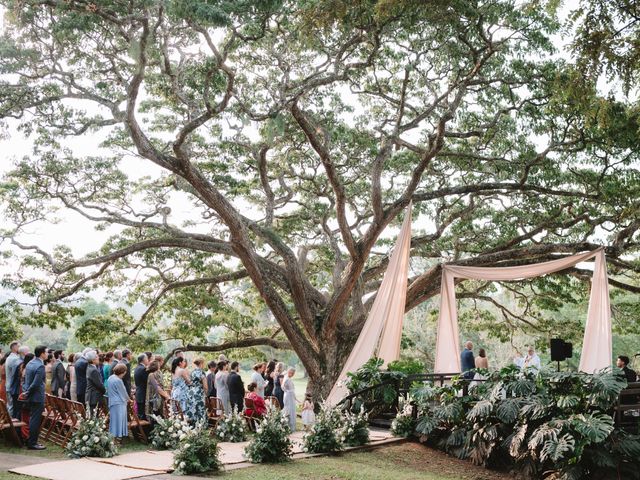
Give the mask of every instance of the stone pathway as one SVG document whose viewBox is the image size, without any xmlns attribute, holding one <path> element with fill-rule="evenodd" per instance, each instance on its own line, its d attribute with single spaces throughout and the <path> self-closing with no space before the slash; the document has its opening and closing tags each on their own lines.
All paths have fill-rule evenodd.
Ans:
<svg viewBox="0 0 640 480">
<path fill-rule="evenodd" d="M 172 480 L 176 478 L 168 473 L 172 464 L 173 454 L 169 451 L 143 451 L 124 454 L 108 459 L 54 460 L 47 458 L 17 454 L 6 454 L 0 453 L 0 471 L 7 470 L 53 480 L 58 480 L 54 472 L 73 470 L 75 478 L 95 478 L 98 469 L 102 474 L 100 479 L 107 480 L 123 480 L 127 478 L 132 478 L 148 480 Z M 226 471 L 253 466 L 243 456 L 244 449 L 249 442 L 234 443 L 220 442 L 221 460 Z M 347 447 L 345 451 L 373 448 L 405 441 L 394 437 L 386 430 L 370 429 L 370 443 L 361 447 Z M 302 451 L 302 443 L 304 432 L 296 432 L 291 435 L 293 446 L 293 460 L 298 459 L 319 456 L 323 454 L 310 454 Z M 190 480 L 188 476 L 180 476 L 185 480 Z M 190 477 L 195 479 L 200 477 Z"/>
</svg>

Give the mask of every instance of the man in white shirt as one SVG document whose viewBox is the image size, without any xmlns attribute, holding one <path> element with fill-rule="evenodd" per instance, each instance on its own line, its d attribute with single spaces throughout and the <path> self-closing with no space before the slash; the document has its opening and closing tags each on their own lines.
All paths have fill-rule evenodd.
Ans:
<svg viewBox="0 0 640 480">
<path fill-rule="evenodd" d="M 20 347 L 20 343 L 16 341 L 12 341 L 10 345 L 10 353 L 7 357 L 5 364 L 6 380 L 6 394 L 8 411 L 12 414 L 13 412 L 11 389 L 13 376 L 16 368 L 18 367 L 21 361 L 18 351 Z"/>
<path fill-rule="evenodd" d="M 258 396 L 264 398 L 264 393 L 266 384 L 266 380 L 264 379 L 263 375 L 266 365 L 265 363 L 259 363 L 253 366 L 254 373 L 253 371 L 251 378 L 251 381 L 257 385 L 256 392 Z"/>
<path fill-rule="evenodd" d="M 515 359 L 515 364 L 523 370 L 528 369 L 533 370 L 535 374 L 540 370 L 541 366 L 541 362 L 539 356 L 535 352 L 533 345 L 528 347 L 527 355 Z"/>
<path fill-rule="evenodd" d="M 11 397 L 12 410 L 9 411 L 13 418 L 20 418 L 20 405 L 17 400 L 19 388 L 14 388 L 13 381 L 12 381 L 15 376 L 15 372 L 23 361 L 25 357 L 29 352 L 29 347 L 25 345 L 20 346 L 19 342 L 14 342 L 10 345 L 16 344 L 17 348 L 17 352 L 14 357 L 14 350 L 11 348 L 12 353 L 7 359 L 5 364 L 7 379 L 6 378 L 7 392 L 12 390 L 13 394 L 7 396 L 8 404 Z M 12 377 L 8 377 L 10 373 Z"/>
</svg>

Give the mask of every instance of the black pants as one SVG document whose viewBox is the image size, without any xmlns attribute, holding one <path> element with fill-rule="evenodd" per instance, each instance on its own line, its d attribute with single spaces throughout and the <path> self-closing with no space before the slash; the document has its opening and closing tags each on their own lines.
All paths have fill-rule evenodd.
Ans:
<svg viewBox="0 0 640 480">
<path fill-rule="evenodd" d="M 137 406 L 137 414 L 140 420 L 146 420 L 145 408 L 145 404 L 144 402 L 140 403 L 141 402 L 136 402 Z"/>
<path fill-rule="evenodd" d="M 28 408 L 30 412 L 29 427 L 29 437 L 27 441 L 27 446 L 31 447 L 35 446 L 38 442 L 38 438 L 41 424 L 42 420 L 42 415 L 44 408 L 44 403 L 36 402 L 28 402 Z"/>
<path fill-rule="evenodd" d="M 19 419 L 21 418 L 22 404 L 23 403 L 18 400 L 19 396 L 20 395 L 12 395 L 12 410 L 9 414 L 14 418 Z"/>
<path fill-rule="evenodd" d="M 232 411 L 235 409 L 238 413 L 242 414 L 243 410 L 243 396 L 239 395 L 230 395 L 230 403 Z M 226 415 L 230 412 L 225 412 Z"/>
</svg>

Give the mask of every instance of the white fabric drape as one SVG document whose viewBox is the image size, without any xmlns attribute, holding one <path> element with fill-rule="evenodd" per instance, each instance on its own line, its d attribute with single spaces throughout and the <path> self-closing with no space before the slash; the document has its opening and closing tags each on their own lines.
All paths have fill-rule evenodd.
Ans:
<svg viewBox="0 0 640 480">
<path fill-rule="evenodd" d="M 381 358 L 386 364 L 399 358 L 402 328 L 406 300 L 408 267 L 411 237 L 411 203 L 407 209 L 404 221 L 382 282 L 376 296 L 368 317 L 355 345 L 346 362 L 336 383 L 327 398 L 327 402 L 334 405 L 349 393 L 344 383 L 347 378 L 347 373 L 355 371 L 374 356 Z"/>
<path fill-rule="evenodd" d="M 571 256 L 562 259 L 536 264 L 508 267 L 471 267 L 452 265 L 443 266 L 442 275 L 440 311 L 437 328 L 436 355 L 434 372 L 439 373 L 456 373 L 461 371 L 460 358 L 460 344 L 455 292 L 455 278 L 497 281 L 518 280 L 540 276 L 560 271 L 595 257 L 595 264 L 581 358 L 579 367 L 582 372 L 590 373 L 611 366 L 612 352 L 611 318 L 608 282 L 604 250 L 601 248 L 594 251 Z"/>
</svg>

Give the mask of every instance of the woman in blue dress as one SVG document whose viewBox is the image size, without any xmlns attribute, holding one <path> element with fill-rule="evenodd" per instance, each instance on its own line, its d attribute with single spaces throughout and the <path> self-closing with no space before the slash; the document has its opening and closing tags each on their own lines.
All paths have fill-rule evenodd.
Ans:
<svg viewBox="0 0 640 480">
<path fill-rule="evenodd" d="M 184 413 L 186 409 L 189 386 L 191 383 L 188 370 L 186 370 L 187 362 L 185 358 L 179 357 L 174 359 L 172 364 L 171 371 L 173 376 L 172 379 L 172 385 L 171 398 L 174 404 L 177 404 L 180 408 L 180 412 L 173 411 L 174 414 Z"/>
<path fill-rule="evenodd" d="M 190 376 L 191 384 L 188 390 L 185 413 L 186 417 L 194 424 L 207 421 L 207 411 L 205 401 L 205 393 L 208 389 L 206 374 L 203 370 L 204 364 L 204 359 L 199 358 L 194 361 L 195 367 Z"/>
<path fill-rule="evenodd" d="M 128 437 L 128 423 L 127 406 L 130 398 L 126 391 L 123 380 L 122 380 L 127 371 L 125 364 L 118 364 L 113 369 L 113 374 L 107 379 L 107 386 L 109 394 L 108 398 L 109 416 L 109 431 L 118 442 L 123 437 Z"/>
</svg>

